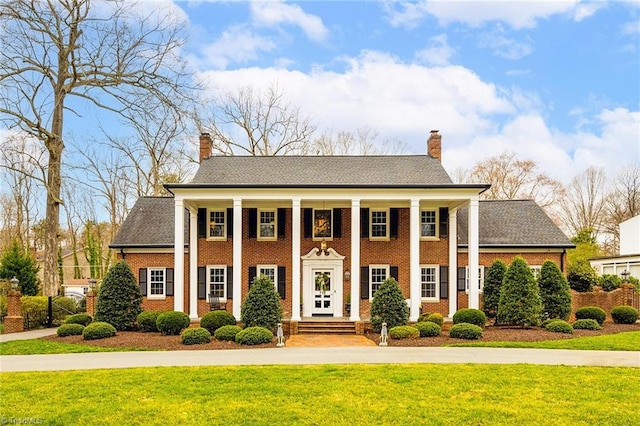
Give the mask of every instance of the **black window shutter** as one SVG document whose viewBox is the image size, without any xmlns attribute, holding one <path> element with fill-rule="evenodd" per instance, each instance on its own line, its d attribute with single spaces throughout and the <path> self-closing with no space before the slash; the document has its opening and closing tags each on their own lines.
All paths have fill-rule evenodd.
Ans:
<svg viewBox="0 0 640 426">
<path fill-rule="evenodd" d="M 198 293 L 198 299 L 205 300 L 207 295 L 206 286 L 206 267 L 198 267 L 197 269 Z"/>
<path fill-rule="evenodd" d="M 439 236 L 442 237 L 447 237 L 448 235 L 448 223 L 449 209 L 446 207 L 442 207 L 440 208 L 439 209 Z"/>
<path fill-rule="evenodd" d="M 278 238 L 284 238 L 285 236 L 286 213 L 286 209 L 282 208 L 278 208 L 277 211 L 277 230 Z"/>
<path fill-rule="evenodd" d="M 465 291 L 466 289 L 466 271 L 465 267 L 458 267 L 457 270 L 457 291 Z"/>
<path fill-rule="evenodd" d="M 233 267 L 231 266 L 227 266 L 227 278 L 226 276 L 227 282 L 227 287 L 226 298 L 229 299 L 233 299 Z"/>
<path fill-rule="evenodd" d="M 174 269 L 172 268 L 167 268 L 166 271 L 165 283 L 166 285 L 166 296 L 173 296 L 174 294 Z"/>
<path fill-rule="evenodd" d="M 278 281 L 277 286 L 278 292 L 280 296 L 281 300 L 286 298 L 286 267 L 284 266 L 278 266 L 278 270 L 277 272 L 278 276 L 277 279 Z"/>
<path fill-rule="evenodd" d="M 342 210 L 338 208 L 334 209 L 333 210 L 333 237 L 336 238 L 341 238 L 342 236 L 342 213 L 341 215 Z"/>
<path fill-rule="evenodd" d="M 313 217 L 312 219 L 313 212 L 311 208 L 304 208 L 303 211 L 304 238 L 312 238 L 312 223 Z"/>
<path fill-rule="evenodd" d="M 257 267 L 255 266 L 251 266 L 248 268 L 248 272 L 249 288 L 250 289 L 253 283 L 253 281 L 257 274 Z"/>
<path fill-rule="evenodd" d="M 140 268 L 139 271 L 139 287 L 142 294 L 142 296 L 147 296 L 147 269 L 145 268 Z"/>
<path fill-rule="evenodd" d="M 361 218 L 360 216 L 361 222 L 361 238 L 368 238 L 369 236 L 369 208 L 361 208 L 360 212 Z"/>
<path fill-rule="evenodd" d="M 398 280 L 398 266 L 391 266 L 390 269 L 390 277 L 394 278 L 397 282 Z"/>
<path fill-rule="evenodd" d="M 369 298 L 369 267 L 365 266 L 361 266 L 361 299 L 366 300 L 370 299 Z"/>
<path fill-rule="evenodd" d="M 440 299 L 448 299 L 448 266 L 440 266 L 440 284 L 439 282 L 440 288 Z"/>
<path fill-rule="evenodd" d="M 390 225 L 390 238 L 398 238 L 399 213 L 399 209 L 397 208 L 391 208 L 390 211 L 390 221 L 389 219 Z"/>
<path fill-rule="evenodd" d="M 207 209 L 205 208 L 200 208 L 198 209 L 197 218 L 197 223 L 198 237 L 201 238 L 205 238 L 207 235 Z"/>
<path fill-rule="evenodd" d="M 234 225 L 233 216 L 233 208 L 227 208 L 226 213 L 226 218 L 227 234 L 227 238 L 229 238 L 233 237 L 233 223 Z"/>
<path fill-rule="evenodd" d="M 251 238 L 257 238 L 257 223 L 258 217 L 256 208 L 252 208 L 248 209 L 248 237 Z"/>
</svg>

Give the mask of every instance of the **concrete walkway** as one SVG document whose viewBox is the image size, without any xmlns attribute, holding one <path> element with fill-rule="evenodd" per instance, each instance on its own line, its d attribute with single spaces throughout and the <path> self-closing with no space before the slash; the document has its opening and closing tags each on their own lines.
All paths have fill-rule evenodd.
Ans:
<svg viewBox="0 0 640 426">
<path fill-rule="evenodd" d="M 5 342 L 10 341 L 21 340 L 36 339 L 47 336 L 51 335 L 55 335 L 57 328 L 49 328 L 47 329 L 42 329 L 32 330 L 16 333 L 4 334 L 0 334 L 0 342 Z"/>
</svg>

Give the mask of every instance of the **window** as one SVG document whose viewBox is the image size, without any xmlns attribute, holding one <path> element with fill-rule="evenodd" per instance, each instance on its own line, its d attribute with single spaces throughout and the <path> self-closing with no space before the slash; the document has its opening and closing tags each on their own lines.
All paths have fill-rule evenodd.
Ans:
<svg viewBox="0 0 640 426">
<path fill-rule="evenodd" d="M 373 265 L 369 267 L 370 275 L 370 281 L 369 279 L 370 287 L 370 297 L 372 298 L 374 294 L 379 288 L 382 283 L 389 277 L 389 265 Z"/>
<path fill-rule="evenodd" d="M 479 292 L 482 292 L 484 283 L 484 266 L 479 264 L 478 271 L 479 285 L 478 283 Z M 469 267 L 467 266 L 466 265 L 465 270 L 466 291 L 468 294 L 469 290 Z"/>
<path fill-rule="evenodd" d="M 333 235 L 332 222 L 332 209 L 313 209 L 313 239 L 331 239 Z"/>
<path fill-rule="evenodd" d="M 258 239 L 267 240 L 277 240 L 276 219 L 276 210 L 258 210 Z"/>
<path fill-rule="evenodd" d="M 421 237 L 437 237 L 437 214 L 436 210 L 422 210 L 421 213 L 421 221 L 420 225 L 421 233 Z"/>
<path fill-rule="evenodd" d="M 216 297 L 222 299 L 226 299 L 226 276 L 227 266 L 208 266 L 208 280 L 209 296 Z"/>
<path fill-rule="evenodd" d="M 437 265 L 426 265 L 421 267 L 421 297 L 424 299 L 432 299 L 437 300 L 439 296 L 438 295 L 438 269 L 439 269 Z"/>
<path fill-rule="evenodd" d="M 165 297 L 165 292 L 166 284 L 165 279 L 166 277 L 165 268 L 148 268 L 148 290 L 147 292 L 149 300 L 154 298 L 159 299 Z"/>
<path fill-rule="evenodd" d="M 208 210 L 209 225 L 209 229 L 207 237 L 209 239 L 226 239 L 226 210 Z"/>
<path fill-rule="evenodd" d="M 278 276 L 277 275 L 278 269 L 277 265 L 257 265 L 256 269 L 258 278 L 260 276 L 265 276 L 269 278 L 273 282 L 277 291 Z"/>
<path fill-rule="evenodd" d="M 538 280 L 540 279 L 541 271 L 541 265 L 531 265 L 530 267 L 533 273 L 535 279 Z"/>
<path fill-rule="evenodd" d="M 388 216 L 389 218 L 388 210 L 377 210 L 371 209 L 370 212 L 371 217 L 370 218 L 370 233 L 371 239 L 388 239 Z"/>
</svg>

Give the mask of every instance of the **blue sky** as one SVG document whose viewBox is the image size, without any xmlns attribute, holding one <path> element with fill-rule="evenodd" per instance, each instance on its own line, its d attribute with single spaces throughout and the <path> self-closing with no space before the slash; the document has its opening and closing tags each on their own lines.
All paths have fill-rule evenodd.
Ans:
<svg viewBox="0 0 640 426">
<path fill-rule="evenodd" d="M 558 2 L 554 1 L 519 2 L 475 1 L 462 2 L 400 1 L 231 1 L 163 1 L 188 22 L 189 41 L 185 48 L 191 63 L 214 97 L 251 85 L 259 89 L 277 83 L 284 91 L 289 101 L 315 120 L 320 130 L 351 131 L 367 126 L 377 129 L 381 141 L 393 139 L 404 141 L 406 153 L 425 153 L 425 141 L 430 129 L 439 129 L 443 137 L 443 161 L 448 170 L 471 167 L 475 162 L 507 150 L 536 161 L 545 172 L 565 182 L 590 165 L 602 166 L 612 173 L 623 163 L 640 162 L 640 2 Z"/>
</svg>

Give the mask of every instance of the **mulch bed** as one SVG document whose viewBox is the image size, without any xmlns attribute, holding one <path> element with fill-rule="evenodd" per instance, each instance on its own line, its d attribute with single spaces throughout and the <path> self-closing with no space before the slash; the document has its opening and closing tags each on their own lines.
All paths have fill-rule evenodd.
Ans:
<svg viewBox="0 0 640 426">
<path fill-rule="evenodd" d="M 65 343 L 70 343 L 115 348 L 132 348 L 150 350 L 206 350 L 263 348 L 276 347 L 275 340 L 271 343 L 252 346 L 242 346 L 232 342 L 218 341 L 214 339 L 208 344 L 194 345 L 183 345 L 179 336 L 164 336 L 159 333 L 147 333 L 132 331 L 120 332 L 114 337 L 104 339 L 88 341 L 83 340 L 81 336 L 70 336 L 61 338 L 57 336 L 48 336 L 41 339 Z M 640 323 L 629 325 L 605 323 L 601 331 L 576 330 L 573 334 L 553 333 L 540 328 L 525 329 L 509 327 L 489 326 L 485 327 L 481 341 L 535 341 L 569 339 L 587 336 L 594 336 L 632 331 L 640 331 Z M 389 346 L 403 346 L 424 347 L 441 346 L 470 341 L 461 339 L 448 338 L 448 329 L 451 324 L 445 324 L 443 334 L 438 337 L 399 340 L 389 339 Z M 377 343 L 379 340 L 379 334 L 370 333 L 365 336 Z"/>
</svg>

